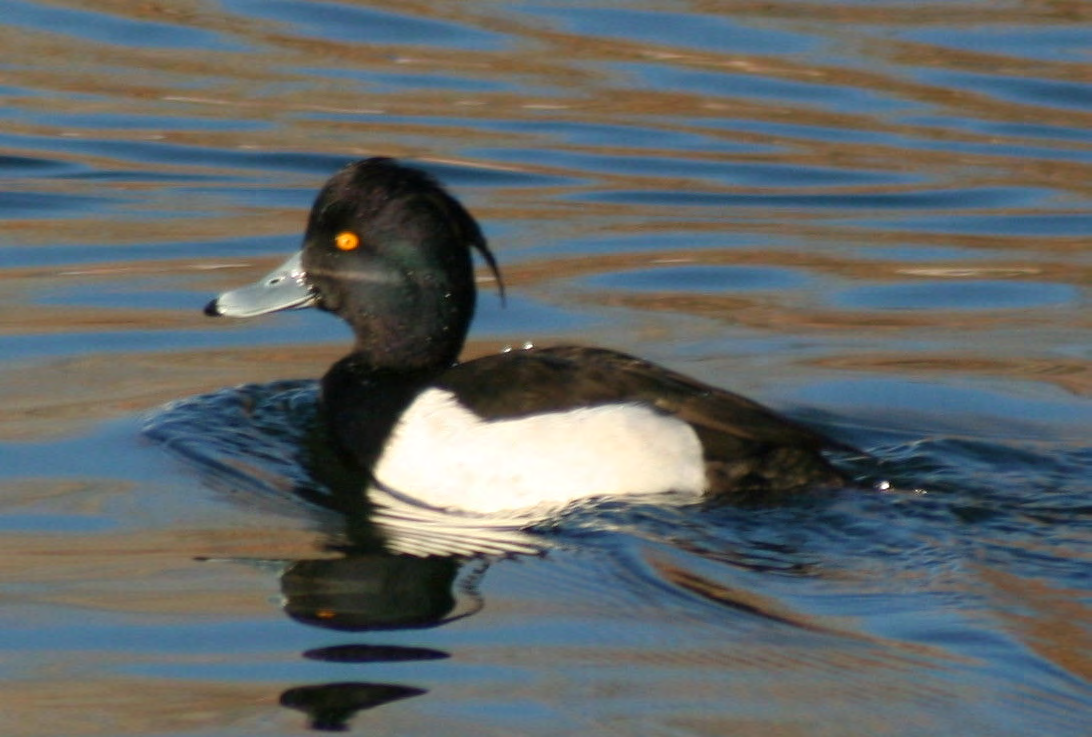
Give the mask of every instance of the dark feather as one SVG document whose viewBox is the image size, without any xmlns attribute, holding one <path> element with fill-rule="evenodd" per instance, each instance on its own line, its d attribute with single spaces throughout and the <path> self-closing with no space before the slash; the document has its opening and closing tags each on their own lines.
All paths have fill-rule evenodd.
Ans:
<svg viewBox="0 0 1092 737">
<path fill-rule="evenodd" d="M 698 381 L 634 356 L 606 349 L 575 346 L 562 346 L 513 351 L 484 357 L 455 366 L 440 376 L 435 385 L 453 391 L 464 405 L 486 419 L 510 419 L 545 412 L 562 411 L 614 403 L 641 403 L 691 424 L 703 444 L 711 495 L 720 496 L 764 496 L 817 484 L 842 484 L 845 479 L 819 454 L 822 449 L 852 450 L 816 431 L 795 422 L 750 399 Z"/>
</svg>

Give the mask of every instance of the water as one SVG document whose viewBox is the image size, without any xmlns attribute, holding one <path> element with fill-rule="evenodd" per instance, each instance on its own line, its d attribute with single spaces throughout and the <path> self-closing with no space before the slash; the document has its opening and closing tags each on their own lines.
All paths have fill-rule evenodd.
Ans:
<svg viewBox="0 0 1092 737">
<path fill-rule="evenodd" d="M 1089 8 L 1081 2 L 798 3 L 431 3 L 204 0 L 170 3 L 6 0 L 0 22 L 0 220 L 0 566 L 0 723 L 9 735 L 268 735 L 343 728 L 380 734 L 520 735 L 1081 735 L 1091 715 L 1092 428 L 1089 305 L 1092 159 Z M 294 313 L 246 323 L 208 321 L 199 310 L 212 294 L 257 276 L 295 248 L 314 189 L 345 160 L 377 153 L 416 159 L 445 180 L 482 220 L 510 287 L 507 308 L 485 290 L 468 354 L 530 341 L 599 343 L 636 353 L 773 404 L 875 454 L 880 467 L 849 469 L 890 490 L 847 489 L 764 510 L 605 502 L 571 511 L 539 532 L 552 546 L 544 556 L 497 560 L 408 559 L 344 550 L 344 521 L 290 493 L 309 478 L 293 454 L 317 377 L 347 346 L 346 328 L 323 314 Z"/>
</svg>

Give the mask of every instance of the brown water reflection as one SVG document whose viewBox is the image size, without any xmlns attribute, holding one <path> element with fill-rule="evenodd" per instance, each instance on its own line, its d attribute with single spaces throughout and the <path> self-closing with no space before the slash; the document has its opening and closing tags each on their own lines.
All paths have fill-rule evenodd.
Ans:
<svg viewBox="0 0 1092 737">
<path fill-rule="evenodd" d="M 244 382 L 262 382 L 285 378 L 316 377 L 345 350 L 332 346 L 308 346 L 305 351 L 297 347 L 270 349 L 207 350 L 188 354 L 173 352 L 143 354 L 129 353 L 122 362 L 114 354 L 94 354 L 31 366 L 17 366 L 1 373 L 0 393 L 5 407 L 0 414 L 0 438 L 7 440 L 29 440 L 73 433 L 105 420 L 141 413 L 176 399 Z"/>
<path fill-rule="evenodd" d="M 182 679 L 175 681 L 137 677 L 67 677 L 59 673 L 48 673 L 40 680 L 25 680 L 6 687 L 2 700 L 6 731 L 14 737 L 63 734 L 78 737 L 97 735 L 133 735 L 183 733 L 213 725 L 230 725 L 236 729 L 271 730 L 268 714 L 277 709 L 276 697 L 262 686 L 239 683 L 195 683 Z"/>
<path fill-rule="evenodd" d="M 847 46 L 875 64 L 869 69 L 807 49 L 781 56 L 683 47 L 563 30 L 563 15 L 550 26 L 493 3 L 436 4 L 377 2 L 364 5 L 415 18 L 445 20 L 502 34 L 514 42 L 496 50 L 352 43 L 294 34 L 290 25 L 225 12 L 195 1 L 180 8 L 91 0 L 62 5 L 213 32 L 240 45 L 236 51 L 205 50 L 198 54 L 131 44 L 111 46 L 74 36 L 0 26 L 0 39 L 11 59 L 85 59 L 86 65 L 33 66 L 18 70 L 17 84 L 55 94 L 17 100 L 22 108 L 57 117 L 49 124 L 15 123 L 10 132 L 127 141 L 144 140 L 227 149 L 321 151 L 342 155 L 362 154 L 382 141 L 386 153 L 466 161 L 457 151 L 477 142 L 531 148 L 541 136 L 479 130 L 477 122 L 565 119 L 616 123 L 665 114 L 688 121 L 657 120 L 657 127 L 764 146 L 784 144 L 782 152 L 732 153 L 735 161 L 759 160 L 949 175 L 982 183 L 1012 182 L 1089 193 L 1085 165 L 1061 157 L 1027 160 L 1006 154 L 918 150 L 908 159 L 898 147 L 845 138 L 839 141 L 778 136 L 776 132 L 719 131 L 702 123 L 736 119 L 899 134 L 915 140 L 999 143 L 998 135 L 899 121 L 879 111 L 832 112 L 814 104 L 733 95 L 730 80 L 718 91 L 699 94 L 653 87 L 632 95 L 625 77 L 607 65 L 653 63 L 674 69 L 740 73 L 752 78 L 799 81 L 881 93 L 883 97 L 928 104 L 957 120 L 1023 121 L 1033 109 L 1036 124 L 1077 127 L 1090 116 L 1083 111 L 1022 104 L 937 84 L 912 81 L 906 69 L 1001 73 L 1033 79 L 1084 82 L 1088 71 L 1084 63 L 993 54 L 890 38 L 890 32 L 971 24 L 980 28 L 1086 22 L 1090 11 L 1082 2 L 973 3 L 874 8 L 864 4 L 732 3 L 731 16 L 739 21 L 777 27 L 783 19 L 812 23 L 808 30 L 834 48 Z M 391 92 L 375 84 L 342 84 L 336 76 L 307 74 L 314 69 L 394 75 L 439 73 L 497 83 L 501 90 L 418 89 Z M 172 129 L 170 125 L 116 129 L 64 125 L 65 115 L 74 114 L 151 115 L 228 122 L 229 131 Z M 719 17 L 726 11 L 721 4 L 683 3 L 695 13 Z M 674 151 L 685 158 L 724 160 L 716 153 Z M 614 189 L 618 181 L 607 172 L 596 172 L 601 187 Z M 425 116 L 454 116 L 453 125 L 437 126 Z M 529 170 L 553 172 L 548 157 Z M 670 180 L 670 186 L 692 186 L 687 176 Z M 96 99 L 69 98 L 65 93 L 96 94 Z M 240 120 L 265 124 L 238 126 Z"/>
</svg>

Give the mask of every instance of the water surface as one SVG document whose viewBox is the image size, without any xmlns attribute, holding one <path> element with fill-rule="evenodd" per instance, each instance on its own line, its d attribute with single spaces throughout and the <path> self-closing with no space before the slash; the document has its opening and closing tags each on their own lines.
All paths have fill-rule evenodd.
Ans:
<svg viewBox="0 0 1092 737">
<path fill-rule="evenodd" d="M 1079 735 L 1091 716 L 1092 422 L 1089 303 L 1092 178 L 1091 12 L 1085 3 L 623 2 L 405 2 L 9 0 L 0 21 L 0 333 L 1 727 L 11 735 L 272 735 L 336 729 L 405 735 Z M 486 279 L 468 356 L 529 342 L 594 342 L 633 352 L 771 404 L 875 455 L 879 466 L 849 465 L 862 483 L 765 510 L 603 502 L 573 510 L 538 531 L 550 551 L 507 559 L 408 558 L 347 549 L 345 521 L 293 493 L 313 481 L 296 454 L 318 376 L 348 346 L 346 327 L 320 313 L 290 313 L 250 322 L 208 321 L 199 310 L 212 294 L 255 277 L 296 248 L 313 191 L 344 162 L 376 153 L 413 159 L 443 179 L 480 217 L 509 284 L 505 308 Z"/>
</svg>

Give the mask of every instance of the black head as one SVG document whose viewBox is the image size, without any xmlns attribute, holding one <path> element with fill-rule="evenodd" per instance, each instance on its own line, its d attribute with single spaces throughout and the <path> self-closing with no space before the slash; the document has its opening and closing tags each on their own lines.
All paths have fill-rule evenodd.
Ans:
<svg viewBox="0 0 1092 737">
<path fill-rule="evenodd" d="M 302 269 L 320 307 L 338 314 L 353 327 L 357 342 L 355 354 L 374 367 L 413 369 L 452 364 L 461 350 L 474 310 L 476 292 L 470 251 L 477 249 L 500 281 L 499 272 L 479 227 L 471 215 L 428 174 L 386 158 L 373 158 L 352 163 L 333 176 L 319 192 L 309 217 L 302 255 Z"/>
</svg>

